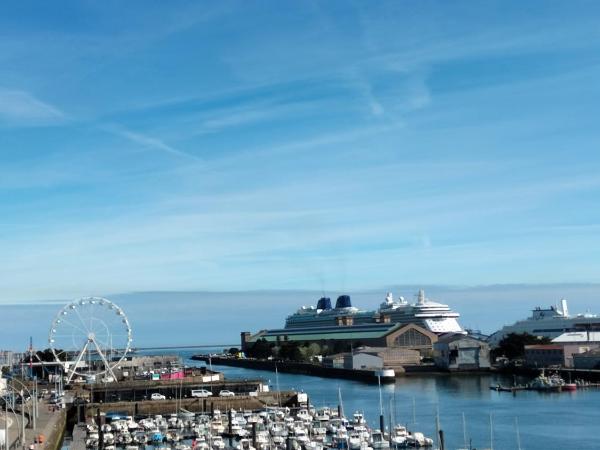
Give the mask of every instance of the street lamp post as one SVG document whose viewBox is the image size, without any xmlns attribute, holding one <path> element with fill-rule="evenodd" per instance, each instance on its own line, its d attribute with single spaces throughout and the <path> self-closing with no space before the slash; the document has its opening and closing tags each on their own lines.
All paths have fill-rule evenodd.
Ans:
<svg viewBox="0 0 600 450">
<path fill-rule="evenodd" d="M 25 403 L 24 392 L 25 391 L 21 390 L 21 440 L 21 445 L 24 445 L 25 439 L 25 415 L 24 417 Z"/>
<path fill-rule="evenodd" d="M 6 401 L 5 404 L 5 415 L 4 420 L 5 430 L 5 440 L 4 442 L 5 446 L 5 450 L 9 450 L 9 437 L 8 416 L 8 401 Z"/>
<path fill-rule="evenodd" d="M 9 408 L 10 408 L 15 419 L 17 425 L 17 429 L 20 435 L 17 435 L 17 440 L 23 443 L 24 441 L 24 427 L 22 427 L 23 421 L 22 419 L 20 425 L 19 418 L 13 407 L 10 407 L 7 401 L 5 403 L 5 450 L 10 450 L 10 444 L 9 429 L 8 420 Z M 12 392 L 13 399 L 15 394 L 16 393 Z"/>
</svg>

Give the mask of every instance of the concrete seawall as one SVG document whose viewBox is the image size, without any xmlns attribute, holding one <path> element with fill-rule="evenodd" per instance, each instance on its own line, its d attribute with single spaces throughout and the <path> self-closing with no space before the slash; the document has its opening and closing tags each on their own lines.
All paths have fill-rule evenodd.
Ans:
<svg viewBox="0 0 600 450">
<path fill-rule="evenodd" d="M 224 380 L 205 383 L 199 383 L 196 379 L 188 380 L 158 381 L 142 380 L 133 382 L 111 383 L 100 388 L 89 385 L 78 386 L 74 389 L 78 396 L 89 399 L 91 403 L 102 403 L 127 401 L 138 402 L 150 399 L 151 393 L 159 393 L 164 395 L 169 399 L 191 397 L 191 391 L 195 389 L 205 389 L 217 394 L 222 390 L 228 390 L 233 392 L 238 396 L 247 396 L 251 392 L 263 391 L 264 380 L 259 379 L 237 380 Z"/>
<path fill-rule="evenodd" d="M 44 450 L 59 450 L 62 444 L 66 428 L 66 422 L 67 412 L 64 408 L 56 413 L 57 415 L 54 422 L 48 428 L 45 432 L 47 433 L 47 441 L 44 447 L 43 446 Z"/>
<path fill-rule="evenodd" d="M 294 362 L 280 362 L 272 360 L 240 359 L 215 357 L 211 357 L 212 364 L 247 368 L 252 369 L 272 371 L 276 370 L 283 373 L 288 373 L 308 375 L 330 378 L 338 378 L 356 380 L 371 383 L 377 383 L 378 381 L 375 370 L 357 370 L 338 368 L 330 368 L 310 363 Z M 195 355 L 190 359 L 208 362 L 208 357 L 204 355 Z"/>
<path fill-rule="evenodd" d="M 163 400 L 155 401 L 151 400 L 132 402 L 88 403 L 85 407 L 85 416 L 90 417 L 94 416 L 99 412 L 117 412 L 129 415 L 149 415 L 174 413 L 181 409 L 193 412 L 209 412 L 213 409 L 218 409 L 222 411 L 232 409 L 242 409 L 255 410 L 270 406 L 281 404 L 285 406 L 294 406 L 297 401 L 297 393 L 292 391 L 276 392 L 260 393 L 255 396 L 218 397 L 198 398 L 184 398 L 180 400 Z"/>
</svg>

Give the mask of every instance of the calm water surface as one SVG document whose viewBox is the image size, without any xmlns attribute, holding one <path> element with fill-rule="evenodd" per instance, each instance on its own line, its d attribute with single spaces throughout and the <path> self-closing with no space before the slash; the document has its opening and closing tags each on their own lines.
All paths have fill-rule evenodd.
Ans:
<svg viewBox="0 0 600 450">
<path fill-rule="evenodd" d="M 435 434 L 435 411 L 439 409 L 441 427 L 445 432 L 447 449 L 456 449 L 463 446 L 463 412 L 466 419 L 467 435 L 475 449 L 490 448 L 491 436 L 490 419 L 492 415 L 493 445 L 494 450 L 517 450 L 516 417 L 520 428 L 521 448 L 527 450 L 576 450 L 600 449 L 600 390 L 591 389 L 567 393 L 555 393 L 521 392 L 516 395 L 489 390 L 490 385 L 499 383 L 508 384 L 513 381 L 494 375 L 479 376 L 429 376 L 409 377 L 398 379 L 395 384 L 382 386 L 384 410 L 387 424 L 390 410 L 395 421 L 407 425 L 412 429 L 425 432 L 430 438 Z M 334 406 L 338 404 L 338 387 L 341 391 L 345 414 L 349 415 L 356 410 L 363 411 L 371 427 L 377 427 L 379 422 L 379 393 L 377 385 L 370 385 L 359 382 L 299 375 L 278 374 L 279 388 L 301 390 L 308 393 L 312 404 Z M 265 378 L 276 389 L 277 381 L 273 372 L 213 365 L 216 370 L 223 371 L 228 378 Z M 182 356 L 187 358 L 195 352 L 182 352 Z M 186 364 L 196 363 L 187 359 Z"/>
</svg>

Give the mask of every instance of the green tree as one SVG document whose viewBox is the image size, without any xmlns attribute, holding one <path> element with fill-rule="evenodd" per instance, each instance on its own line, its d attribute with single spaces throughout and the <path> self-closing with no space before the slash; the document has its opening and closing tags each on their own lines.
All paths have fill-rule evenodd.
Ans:
<svg viewBox="0 0 600 450">
<path fill-rule="evenodd" d="M 48 348 L 43 350 L 36 352 L 36 356 L 32 357 L 34 362 L 38 361 L 47 362 L 54 362 L 56 359 L 51 349 Z M 67 353 L 60 349 L 56 349 L 56 353 L 61 361 L 67 361 Z M 29 361 L 29 356 L 28 354 L 24 356 L 27 362 Z"/>
<path fill-rule="evenodd" d="M 246 351 L 247 356 L 259 359 L 265 359 L 273 355 L 273 349 L 274 345 L 266 341 L 267 340 L 263 338 L 256 341 L 253 345 L 249 347 Z"/>
<path fill-rule="evenodd" d="M 494 358 L 504 356 L 510 359 L 510 360 L 522 358 L 524 357 L 524 348 L 526 345 L 549 344 L 552 342 L 549 338 L 536 336 L 526 333 L 510 333 L 501 340 L 498 347 L 491 351 Z"/>
<path fill-rule="evenodd" d="M 322 350 L 320 345 L 317 343 L 313 342 L 308 347 L 310 351 L 311 358 L 315 356 L 320 355 L 322 354 Z"/>
<path fill-rule="evenodd" d="M 292 361 L 303 361 L 303 356 L 300 347 L 299 343 L 295 341 L 289 341 L 285 342 L 280 346 L 279 355 L 281 359 Z"/>
</svg>

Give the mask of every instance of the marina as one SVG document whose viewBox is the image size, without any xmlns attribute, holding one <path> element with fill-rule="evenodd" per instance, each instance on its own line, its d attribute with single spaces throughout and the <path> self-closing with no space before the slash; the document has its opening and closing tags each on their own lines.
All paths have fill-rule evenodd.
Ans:
<svg viewBox="0 0 600 450">
<path fill-rule="evenodd" d="M 438 413 L 448 449 L 470 448 L 464 447 L 463 416 L 466 421 L 467 442 L 472 441 L 473 448 L 490 448 L 490 414 L 493 418 L 493 449 L 513 450 L 517 448 L 516 417 L 519 424 L 519 433 L 523 448 L 530 450 L 565 450 L 573 448 L 580 450 L 591 450 L 600 448 L 600 436 L 589 431 L 597 429 L 600 418 L 600 412 L 597 407 L 600 397 L 600 389 L 587 389 L 571 392 L 546 392 L 524 391 L 515 396 L 491 390 L 490 385 L 512 385 L 515 377 L 500 374 L 458 375 L 427 374 L 418 376 L 398 378 L 395 383 L 382 386 L 384 417 L 391 410 L 395 421 L 421 431 L 427 436 L 435 436 Z M 262 377 L 273 386 L 279 385 L 281 389 L 301 388 L 310 395 L 311 401 L 316 407 L 337 404 L 338 388 L 342 393 L 345 410 L 361 410 L 369 423 L 377 423 L 380 415 L 378 386 L 355 381 L 282 373 L 277 376 L 271 372 L 214 365 L 229 377 Z M 562 437 L 557 439 L 554 433 L 556 423 L 561 423 Z M 529 382 L 531 377 L 517 377 L 517 384 Z M 186 352 L 190 357 L 193 352 Z"/>
<path fill-rule="evenodd" d="M 150 447 L 159 448 L 172 448 L 178 450 L 231 448 L 235 449 L 278 450 L 320 450 L 329 448 L 359 450 L 378 448 L 427 448 L 433 446 L 433 440 L 418 432 L 411 432 L 401 425 L 392 426 L 391 434 L 370 428 L 360 412 L 355 412 L 346 419 L 341 408 L 318 408 L 308 407 L 285 408 L 275 407 L 259 410 L 240 410 L 230 409 L 223 411 L 215 409 L 208 413 L 196 414 L 185 410 L 165 416 L 161 415 L 143 416 L 125 416 L 121 414 L 109 413 L 88 419 L 85 424 L 77 425 L 78 429 L 73 434 L 73 448 L 106 449 L 124 448 L 128 450 Z M 81 433 L 81 427 L 85 427 L 85 434 Z"/>
</svg>

